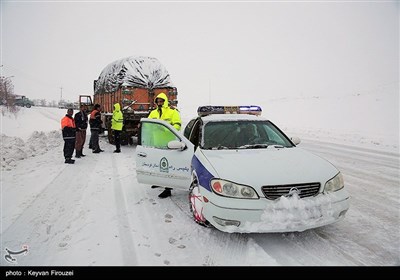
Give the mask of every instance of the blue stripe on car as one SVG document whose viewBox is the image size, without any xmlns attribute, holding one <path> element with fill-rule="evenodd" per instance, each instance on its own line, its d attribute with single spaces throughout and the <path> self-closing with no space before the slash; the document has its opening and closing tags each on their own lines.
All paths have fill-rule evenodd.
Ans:
<svg viewBox="0 0 400 280">
<path fill-rule="evenodd" d="M 201 186 L 210 191 L 211 191 L 210 182 L 211 179 L 215 177 L 205 168 L 205 167 L 199 160 L 196 156 L 193 156 L 192 161 L 192 166 L 194 170 L 195 170 L 198 177 L 199 183 Z"/>
</svg>

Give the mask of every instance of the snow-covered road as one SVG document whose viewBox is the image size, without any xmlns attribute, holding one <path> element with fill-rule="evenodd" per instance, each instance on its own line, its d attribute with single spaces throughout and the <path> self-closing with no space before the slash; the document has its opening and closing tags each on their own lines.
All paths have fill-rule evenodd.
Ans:
<svg viewBox="0 0 400 280">
<path fill-rule="evenodd" d="M 343 171 L 346 187 L 351 195 L 351 206 L 344 220 L 328 226 L 299 233 L 249 234 L 231 234 L 199 226 L 191 219 L 186 192 L 175 190 L 171 198 L 161 199 L 157 197 L 161 189 L 154 189 L 136 182 L 134 146 L 123 146 L 120 154 L 112 153 L 114 147 L 101 139 L 101 146 L 106 152 L 94 155 L 86 149 L 87 157 L 77 160 L 74 165 L 63 164 L 62 143 L 40 155 L 20 161 L 16 168 L 2 172 L 2 253 L 6 248 L 16 251 L 28 244 L 29 254 L 16 256 L 18 265 L 61 266 L 77 265 L 82 266 L 114 265 L 131 266 L 141 265 L 203 266 L 291 265 L 324 266 L 336 265 L 345 266 L 387 266 L 400 265 L 400 212 L 399 155 L 343 145 L 304 139 L 300 146 L 326 158 Z M 10 265 L 2 256 L 0 265 Z"/>
<path fill-rule="evenodd" d="M 400 264 L 400 212 L 399 203 L 400 199 L 399 168 L 399 154 L 380 152 L 374 150 L 343 145 L 314 141 L 303 139 L 302 148 L 307 149 L 329 160 L 342 171 L 345 181 L 345 185 L 351 196 L 351 206 L 344 220 L 332 225 L 300 233 L 267 235 L 259 234 L 251 236 L 264 250 L 280 264 L 291 265 L 348 265 L 383 266 Z"/>
</svg>

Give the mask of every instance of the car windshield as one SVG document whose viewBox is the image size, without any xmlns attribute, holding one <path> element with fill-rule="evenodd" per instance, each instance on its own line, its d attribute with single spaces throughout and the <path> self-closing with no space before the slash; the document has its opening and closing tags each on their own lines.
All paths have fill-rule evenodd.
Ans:
<svg viewBox="0 0 400 280">
<path fill-rule="evenodd" d="M 275 125 L 268 121 L 247 120 L 241 121 L 234 120 L 236 121 L 229 121 L 209 122 L 205 124 L 203 129 L 202 146 L 203 149 L 252 149 L 259 149 L 266 148 L 270 146 L 279 147 L 293 147 L 293 144 L 288 139 Z"/>
</svg>

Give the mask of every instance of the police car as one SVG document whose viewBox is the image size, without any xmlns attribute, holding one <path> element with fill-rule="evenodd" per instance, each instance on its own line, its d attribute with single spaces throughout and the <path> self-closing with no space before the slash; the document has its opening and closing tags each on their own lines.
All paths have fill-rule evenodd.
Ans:
<svg viewBox="0 0 400 280">
<path fill-rule="evenodd" d="M 163 186 L 188 190 L 188 198 L 193 218 L 199 224 L 214 227 L 225 232 L 285 232 L 302 231 L 330 224 L 343 219 L 349 207 L 349 195 L 344 187 L 343 176 L 336 167 L 326 160 L 296 146 L 300 142 L 300 138 L 290 138 L 269 120 L 261 116 L 262 109 L 258 106 L 200 106 L 198 110 L 198 116 L 189 121 L 183 132 L 179 132 L 168 123 L 161 120 L 142 118 L 136 153 L 136 161 L 137 179 L 139 183 Z"/>
</svg>

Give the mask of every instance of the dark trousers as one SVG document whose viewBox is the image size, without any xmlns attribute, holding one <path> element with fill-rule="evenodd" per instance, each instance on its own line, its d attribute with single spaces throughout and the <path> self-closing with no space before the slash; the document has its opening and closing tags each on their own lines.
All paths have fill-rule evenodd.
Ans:
<svg viewBox="0 0 400 280">
<path fill-rule="evenodd" d="M 76 136 L 75 149 L 77 152 L 81 152 L 83 149 L 86 138 L 86 129 L 84 130 L 79 130 L 76 132 Z"/>
<path fill-rule="evenodd" d="M 91 136 L 90 141 L 92 148 L 93 151 L 97 151 L 100 150 L 99 143 L 99 130 L 97 130 L 91 129 Z"/>
<path fill-rule="evenodd" d="M 120 150 L 120 144 L 121 146 L 120 142 L 121 144 L 120 139 L 121 131 L 119 130 L 114 130 L 114 143 L 115 141 L 116 150 Z"/>
<path fill-rule="evenodd" d="M 71 138 L 73 139 L 64 139 L 64 146 L 63 150 L 65 159 L 71 159 L 74 151 L 75 143 L 75 138 Z"/>
</svg>

